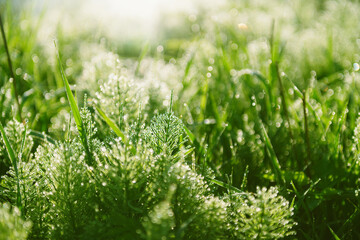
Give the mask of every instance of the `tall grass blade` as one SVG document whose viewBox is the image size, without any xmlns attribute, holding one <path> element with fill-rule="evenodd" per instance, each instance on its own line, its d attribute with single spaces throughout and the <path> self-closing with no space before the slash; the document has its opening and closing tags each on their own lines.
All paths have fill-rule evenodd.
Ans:
<svg viewBox="0 0 360 240">
<path fill-rule="evenodd" d="M 183 84 L 186 79 L 190 71 L 190 69 L 193 64 L 195 56 L 195 52 L 193 52 L 190 57 L 190 58 L 187 62 L 184 72 L 184 75 L 182 80 Z"/>
<path fill-rule="evenodd" d="M 226 188 L 235 192 L 241 195 L 246 195 L 245 192 L 229 184 L 219 180 L 209 178 L 205 177 L 208 180 L 219 186 L 224 187 L 222 188 Z"/>
<path fill-rule="evenodd" d="M 246 165 L 246 166 L 243 177 L 241 185 L 241 190 L 245 191 L 247 187 L 247 182 L 249 170 L 249 165 Z"/>
<path fill-rule="evenodd" d="M 22 138 L 20 152 L 18 154 L 18 158 L 20 163 L 22 160 L 22 156 L 25 145 L 26 138 L 27 132 L 27 125 L 25 122 L 24 127 L 25 127 L 24 132 Z"/>
<path fill-rule="evenodd" d="M 79 134 L 81 141 L 82 144 L 84 148 L 89 161 L 88 163 L 91 165 L 93 160 L 91 155 L 90 152 L 87 138 L 84 125 L 80 115 L 80 112 L 73 94 L 72 93 L 70 86 L 63 69 L 62 65 L 59 51 L 57 48 L 56 42 L 54 41 L 55 48 L 57 49 L 57 55 L 60 72 L 67 95 L 67 96 L 74 118 Z"/>
<path fill-rule="evenodd" d="M 307 112 L 306 103 L 306 92 L 307 91 L 303 90 L 303 100 L 302 98 L 303 104 L 304 123 L 305 134 L 305 138 L 307 154 L 307 158 L 305 158 L 305 169 L 308 175 L 309 177 L 310 175 L 310 170 L 308 167 L 309 164 L 311 164 L 311 146 L 310 141 L 309 128 Z"/>
<path fill-rule="evenodd" d="M 106 115 L 99 107 L 95 106 L 95 107 L 99 114 L 107 124 L 115 133 L 116 135 L 122 139 L 124 143 L 127 143 L 127 139 L 125 135 L 113 121 L 109 118 Z"/>
<path fill-rule="evenodd" d="M 276 177 L 278 182 L 282 184 L 285 184 L 285 180 L 283 175 L 281 171 L 281 167 L 279 163 L 278 159 L 276 155 L 269 137 L 262 122 L 261 123 L 262 136 L 266 146 L 267 151 L 269 155 L 272 168 Z"/>
<path fill-rule="evenodd" d="M 351 225 L 355 224 L 356 219 L 357 219 L 360 214 L 360 208 L 357 206 L 353 204 L 355 208 L 354 214 L 353 212 L 350 217 L 347 219 L 338 231 L 339 234 L 343 235 L 346 231 L 346 230 L 350 228 Z"/>
<path fill-rule="evenodd" d="M 21 106 L 19 100 L 19 96 L 17 88 L 17 82 L 14 74 L 11 57 L 9 51 L 6 38 L 3 24 L 2 19 L 1 12 L 0 15 L 0 22 L 1 34 L 3 39 L 5 51 L 7 56 L 8 64 L 10 73 L 10 77 L 12 78 L 13 89 L 14 89 L 15 100 L 18 110 L 18 116 L 20 120 L 21 121 L 22 121 L 21 110 Z"/>
<path fill-rule="evenodd" d="M 46 141 L 54 145 L 56 145 L 56 141 L 54 139 L 47 135 L 38 131 L 34 130 L 31 129 L 29 135 L 31 135 L 31 136 L 39 139 L 43 141 Z"/>
<path fill-rule="evenodd" d="M 140 69 L 141 63 L 143 59 L 146 55 L 148 53 L 150 46 L 149 48 L 149 43 L 146 43 L 142 49 L 142 50 L 139 57 L 137 64 L 137 66 L 135 72 L 135 76 L 138 76 Z"/>
<path fill-rule="evenodd" d="M 6 149 L 14 167 L 16 173 L 17 175 L 17 161 L 16 156 L 5 133 L 5 131 L 1 123 L 0 124 L 0 131 L 2 135 L 2 136 Z"/>
<path fill-rule="evenodd" d="M 196 141 L 197 141 L 195 136 L 184 124 L 184 129 L 189 139 L 192 144 Z"/>
<path fill-rule="evenodd" d="M 19 181 L 19 174 L 18 170 L 17 163 L 18 162 L 14 151 L 5 133 L 5 131 L 0 121 L 0 131 L 2 135 L 3 141 L 4 143 L 10 159 L 12 163 L 16 175 L 17 181 L 17 205 L 20 209 L 22 207 L 21 202 L 20 186 Z"/>
<path fill-rule="evenodd" d="M 317 123 L 320 128 L 321 126 L 321 131 L 324 132 L 325 130 L 323 123 L 321 120 L 321 119 L 317 112 L 314 108 L 309 102 L 310 101 L 306 101 L 306 106 L 309 111 L 314 115 L 316 122 Z M 297 97 L 300 97 L 298 98 L 303 99 L 304 97 L 303 93 L 300 90 L 291 79 L 287 78 L 286 78 L 292 86 L 292 88 Z"/>
<path fill-rule="evenodd" d="M 331 233 L 335 239 L 336 240 L 341 240 L 333 230 L 328 226 L 329 229 Z"/>
</svg>

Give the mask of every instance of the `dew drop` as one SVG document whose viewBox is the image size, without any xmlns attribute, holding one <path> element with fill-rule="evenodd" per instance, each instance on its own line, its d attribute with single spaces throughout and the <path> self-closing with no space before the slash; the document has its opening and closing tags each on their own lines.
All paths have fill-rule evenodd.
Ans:
<svg viewBox="0 0 360 240">
<path fill-rule="evenodd" d="M 354 63 L 353 66 L 354 71 L 359 71 L 360 67 L 360 65 L 358 63 Z"/>
</svg>

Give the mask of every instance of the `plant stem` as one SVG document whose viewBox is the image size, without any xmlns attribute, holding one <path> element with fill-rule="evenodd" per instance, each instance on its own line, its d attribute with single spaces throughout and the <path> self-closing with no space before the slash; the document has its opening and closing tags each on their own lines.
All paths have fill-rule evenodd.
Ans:
<svg viewBox="0 0 360 240">
<path fill-rule="evenodd" d="M 310 177 L 310 174 L 309 170 L 308 165 L 311 161 L 311 151 L 309 134 L 308 123 L 306 107 L 306 92 L 307 91 L 303 90 L 303 107 L 304 119 L 305 137 L 307 154 L 307 158 L 305 158 L 305 165 L 306 171 Z"/>
<path fill-rule="evenodd" d="M 277 79 L 279 83 L 279 88 L 283 110 L 284 115 L 286 121 L 288 125 L 288 132 L 290 139 L 291 149 L 293 158 L 297 163 L 300 167 L 302 165 L 301 164 L 298 159 L 295 150 L 294 142 L 294 137 L 292 131 L 287 105 L 285 95 L 285 90 L 282 81 L 281 74 L 280 76 L 279 64 L 281 56 L 281 50 L 279 54 L 279 56 L 276 51 L 280 49 L 275 45 L 275 36 L 274 38 L 275 32 L 275 20 L 273 20 L 271 28 L 270 42 L 271 52 L 271 58 L 272 60 L 271 67 L 273 79 L 277 78 Z M 293 165 L 293 160 L 292 163 Z"/>
<path fill-rule="evenodd" d="M 1 14 L 0 12 L 0 21 L 1 33 L 3 40 L 5 49 L 7 56 L 8 64 L 9 66 L 10 76 L 12 79 L 13 86 L 15 98 L 16 104 L 18 108 L 18 116 L 20 121 L 22 122 L 21 111 L 21 105 L 20 105 L 18 96 L 19 96 L 17 91 L 16 80 L 13 70 L 13 68 L 10 54 L 9 53 L 7 42 L 6 38 L 3 24 Z"/>
<path fill-rule="evenodd" d="M 295 160 L 299 165 L 300 166 L 295 150 L 294 141 L 294 139 L 291 126 L 290 119 L 289 115 L 286 101 L 285 96 L 285 91 L 283 86 L 281 77 L 278 63 L 276 61 L 275 66 L 275 68 L 277 76 L 279 83 L 280 92 L 282 105 L 283 105 L 283 112 L 285 116 L 285 118 L 288 124 L 288 132 L 289 134 L 292 151 L 292 154 Z"/>
<path fill-rule="evenodd" d="M 22 209 L 21 196 L 20 189 L 20 185 L 19 181 L 20 181 L 19 173 L 18 169 L 17 164 L 18 161 L 13 149 L 7 137 L 4 129 L 0 121 L 0 130 L 4 144 L 8 154 L 13 166 L 15 172 L 17 187 L 17 194 L 16 205 L 21 209 Z"/>
</svg>

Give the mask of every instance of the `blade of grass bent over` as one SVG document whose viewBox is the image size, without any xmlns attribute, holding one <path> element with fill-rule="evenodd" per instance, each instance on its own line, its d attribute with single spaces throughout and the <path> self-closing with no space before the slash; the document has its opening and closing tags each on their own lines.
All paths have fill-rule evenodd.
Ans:
<svg viewBox="0 0 360 240">
<path fill-rule="evenodd" d="M 104 120 L 110 128 L 114 131 L 116 135 L 122 139 L 124 143 L 127 143 L 127 139 L 125 135 L 113 121 L 109 118 L 106 115 L 98 106 L 95 106 L 95 107 L 99 114 Z"/>
<path fill-rule="evenodd" d="M 1 12 L 0 14 L 0 22 L 1 34 L 3 39 L 5 51 L 7 56 L 8 63 L 10 74 L 11 79 L 12 77 L 12 81 L 14 93 L 15 101 L 18 108 L 18 112 L 17 113 L 20 121 L 22 121 L 21 110 L 21 106 L 19 100 L 19 96 L 17 88 L 17 80 L 15 77 L 13 69 L 12 62 L 8 47 L 6 38 L 3 24 L 2 19 Z"/>
<path fill-rule="evenodd" d="M 5 133 L 5 131 L 0 121 L 0 131 L 2 135 L 3 141 L 4 143 L 10 159 L 12 163 L 16 175 L 17 181 L 17 205 L 20 209 L 21 207 L 21 198 L 20 189 L 19 178 L 19 174 L 17 166 L 17 159 L 13 149 Z"/>
<path fill-rule="evenodd" d="M 329 225 L 328 227 L 331 233 L 335 239 L 336 240 L 341 240 L 337 235 L 332 229 Z"/>
<path fill-rule="evenodd" d="M 93 161 L 93 160 L 90 153 L 88 142 L 85 130 L 84 124 L 83 124 L 77 104 L 71 90 L 70 86 L 63 69 L 60 56 L 59 50 L 57 48 L 55 40 L 54 43 L 55 47 L 57 50 L 57 55 L 60 72 L 67 95 L 67 96 L 74 118 L 80 136 L 81 142 L 84 148 L 89 161 L 88 162 L 91 166 Z"/>
<path fill-rule="evenodd" d="M 146 55 L 148 53 L 150 46 L 151 45 L 147 42 L 142 49 L 140 55 L 138 59 L 137 66 L 135 72 L 135 76 L 138 76 L 140 70 L 140 66 L 143 59 Z"/>
<path fill-rule="evenodd" d="M 279 163 L 278 159 L 276 155 L 269 137 L 262 122 L 261 121 L 262 136 L 269 154 L 271 165 L 273 169 L 274 173 L 277 178 L 277 179 L 281 184 L 285 184 L 285 180 L 283 175 L 281 171 L 281 167 Z"/>
<path fill-rule="evenodd" d="M 18 174 L 17 165 L 17 161 L 16 156 L 5 133 L 5 131 L 1 123 L 0 124 L 0 129 L 5 146 L 11 161 L 14 167 L 14 171 L 15 169 L 16 174 Z"/>
<path fill-rule="evenodd" d="M 22 156 L 25 145 L 26 138 L 27 132 L 27 124 L 25 123 L 23 124 L 25 128 L 24 130 L 24 134 L 23 132 L 22 138 L 20 152 L 18 154 L 18 158 L 20 163 L 22 160 Z"/>
<path fill-rule="evenodd" d="M 45 134 L 35 130 L 30 129 L 29 135 L 31 135 L 33 137 L 40 139 L 40 140 L 48 142 L 54 145 L 56 145 L 56 141 L 49 136 Z"/>
<path fill-rule="evenodd" d="M 208 180 L 219 186 L 224 187 L 222 188 L 226 188 L 235 192 L 240 195 L 245 195 L 245 192 L 229 184 L 222 181 L 206 177 L 204 177 Z"/>
</svg>

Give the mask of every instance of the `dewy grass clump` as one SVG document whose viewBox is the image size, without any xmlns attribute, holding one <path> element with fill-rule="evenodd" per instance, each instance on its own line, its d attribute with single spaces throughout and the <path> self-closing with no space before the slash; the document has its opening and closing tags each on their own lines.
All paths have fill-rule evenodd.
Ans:
<svg viewBox="0 0 360 240">
<path fill-rule="evenodd" d="M 134 82 L 124 75 L 110 74 L 107 81 L 102 85 L 101 84 L 100 89 L 96 94 L 95 104 L 96 104 L 107 113 L 107 116 L 113 119 L 118 126 L 119 126 L 121 130 L 129 130 L 130 125 L 138 119 L 141 108 L 146 104 L 147 100 L 142 89 L 137 86 Z"/>
<path fill-rule="evenodd" d="M 295 234 L 295 232 L 291 230 L 295 223 L 292 221 L 293 209 L 289 207 L 288 201 L 282 197 L 278 195 L 278 190 L 271 186 L 269 189 L 263 188 L 264 189 L 257 188 L 256 194 L 247 194 L 247 198 L 244 200 L 236 201 L 236 196 L 230 204 L 230 208 L 234 211 L 229 213 L 232 217 L 230 226 L 233 231 L 234 229 L 234 235 L 238 237 L 244 237 L 244 239 L 278 239 L 290 235 Z"/>
<path fill-rule="evenodd" d="M 20 210 L 16 207 L 11 207 L 10 204 L 5 203 L 0 205 L 0 237 L 1 239 L 12 240 L 23 240 L 27 239 L 28 233 L 31 228 L 31 222 L 27 221 L 25 221 L 22 219 Z"/>
<path fill-rule="evenodd" d="M 9 139 L 9 141 L 15 152 L 19 154 L 21 152 L 23 160 L 29 158 L 34 142 L 32 137 L 29 134 L 29 130 L 25 129 L 25 125 L 15 120 L 13 120 L 8 122 L 5 128 L 4 127 L 5 132 Z M 7 171 L 7 170 L 12 163 L 9 157 L 4 143 L 1 140 L 0 145 L 0 157 L 2 160 L 0 163 L 0 171 L 3 172 Z M 26 134 L 25 142 L 22 146 L 23 139 Z"/>
<path fill-rule="evenodd" d="M 52 239 L 85 239 L 91 237 L 98 239 L 118 239 L 119 236 L 134 239 L 201 239 L 205 237 L 213 239 L 222 239 L 229 238 L 240 239 L 257 236 L 283 237 L 291 233 L 292 220 L 287 217 L 293 213 L 287 202 L 276 194 L 275 189 L 271 189 L 269 193 L 260 191 L 255 195 L 244 192 L 248 199 L 227 194 L 218 196 L 215 186 L 201 175 L 188 162 L 191 146 L 185 141 L 186 137 L 182 121 L 174 115 L 170 107 L 167 113 L 156 115 L 148 128 L 134 128 L 132 133 L 137 139 L 130 145 L 123 144 L 116 136 L 106 138 L 105 142 L 97 138 L 96 127 L 97 123 L 92 120 L 92 115 L 88 108 L 82 108 L 81 116 L 88 143 L 90 154 L 86 153 L 80 138 L 76 136 L 64 142 L 50 143 L 39 146 L 34 156 L 19 165 L 24 217 L 33 223 L 29 238 Z M 7 200 L 14 203 L 16 196 L 16 176 L 12 169 L 3 178 L 1 188 Z M 125 116 L 130 105 L 125 102 L 120 111 L 116 112 L 117 116 Z M 262 210 L 259 214 L 251 213 L 253 208 Z M 94 159 L 90 166 L 88 157 Z M 255 228 L 257 224 L 264 227 Z M 132 108 L 129 113 L 133 116 Z M 284 222 L 277 222 L 282 218 Z"/>
<path fill-rule="evenodd" d="M 4 23 L 2 38 L 7 40 L 7 48 L 0 46 L 0 238 L 19 239 L 266 239 L 360 239 L 359 221 L 360 157 L 360 66 L 359 15 L 360 3 L 348 0 L 291 0 L 271 0 L 267 1 L 224 1 L 216 8 L 207 7 L 184 17 L 180 26 L 173 25 L 173 21 L 162 21 L 171 27 L 159 31 L 159 40 L 152 39 L 148 44 L 135 40 L 112 41 L 95 30 L 70 33 L 63 30 L 61 22 L 55 31 L 58 59 L 40 30 L 37 36 L 38 25 L 27 9 L 14 12 L 12 0 L 0 6 L 0 13 Z"/>
</svg>

